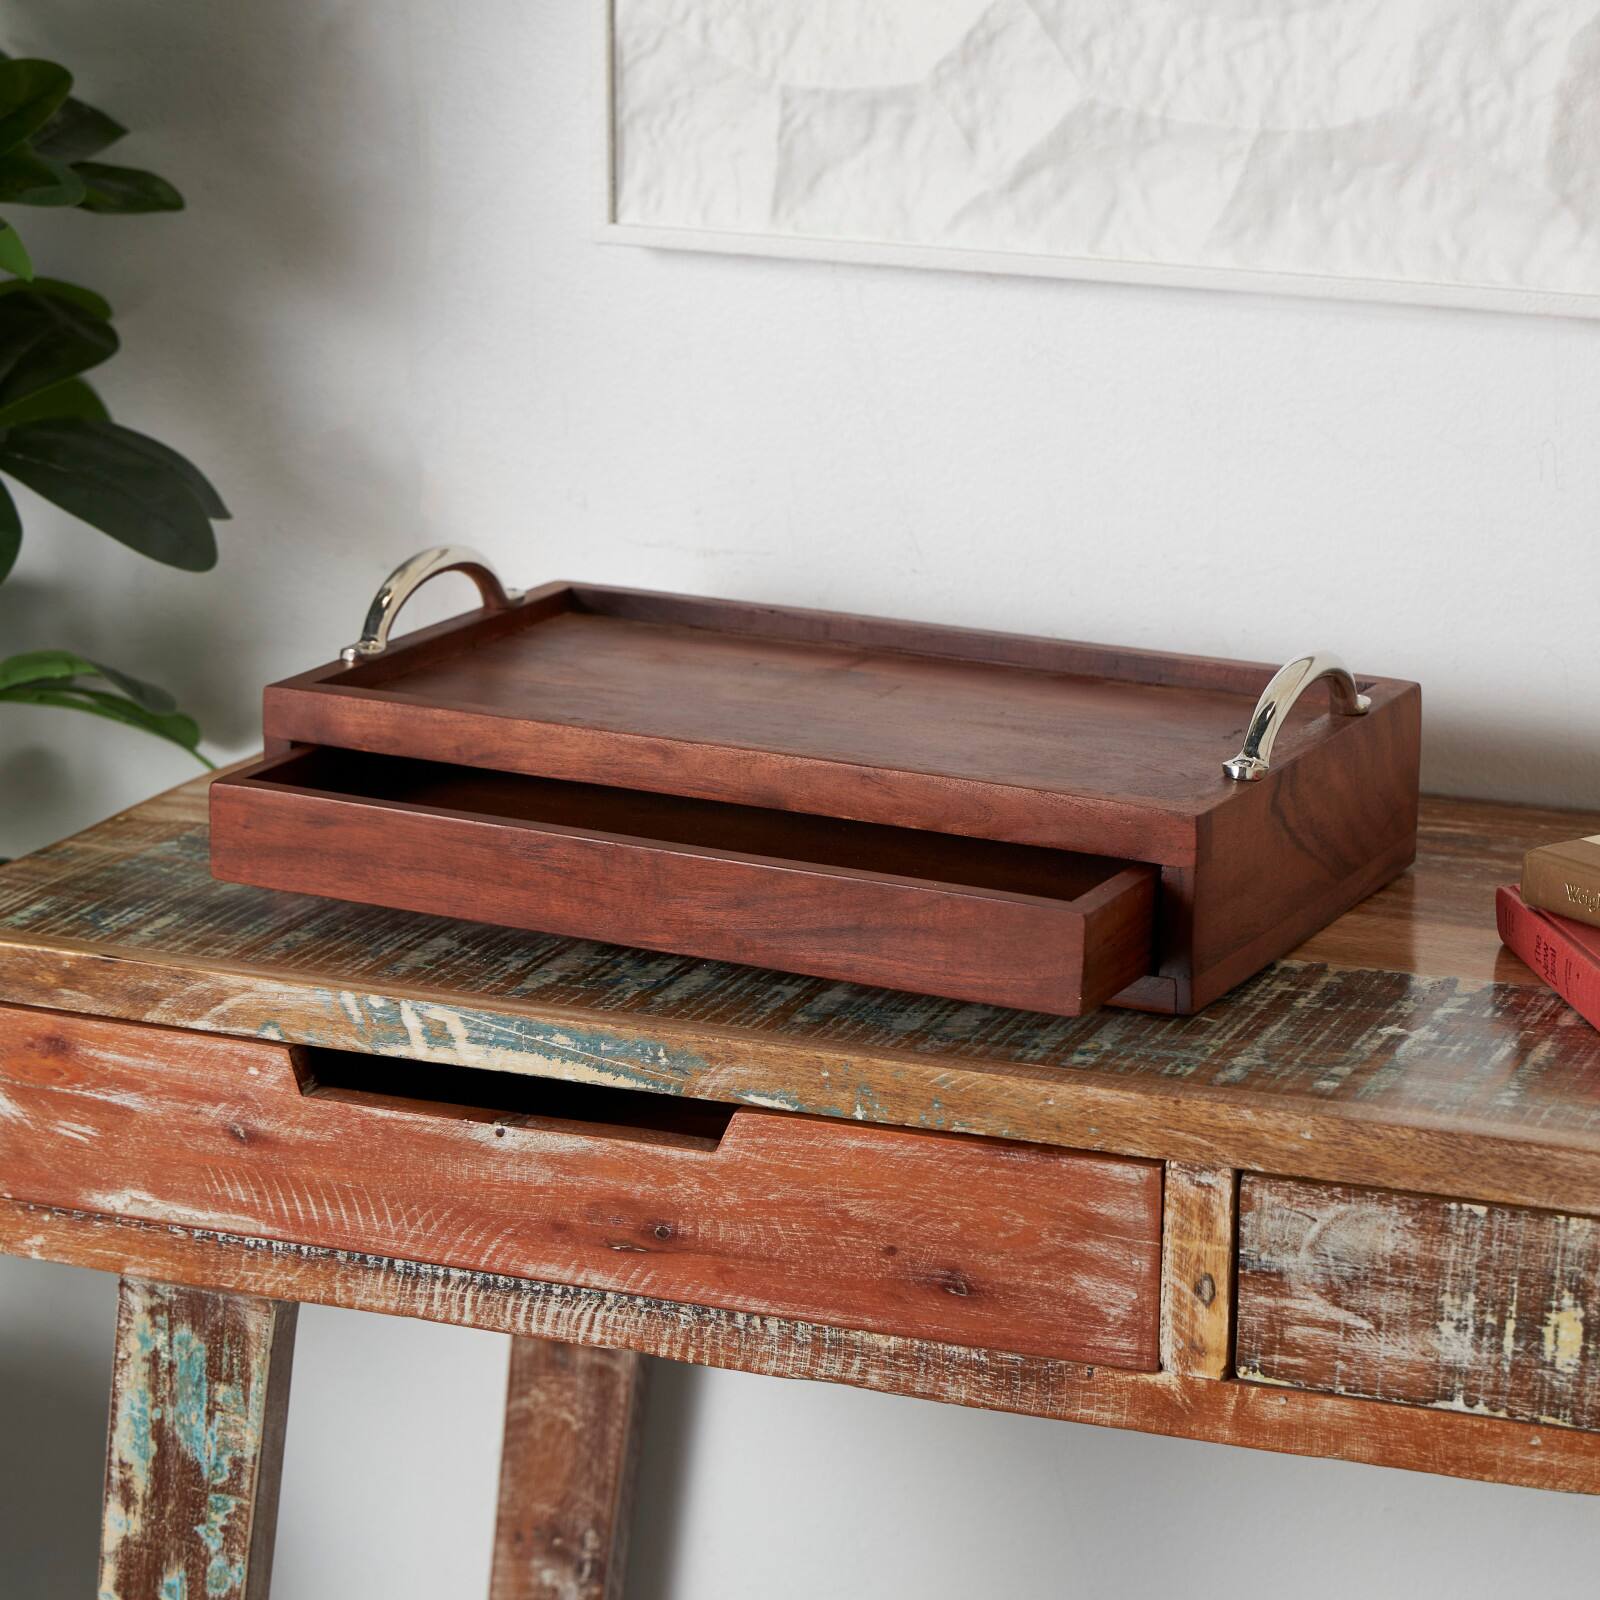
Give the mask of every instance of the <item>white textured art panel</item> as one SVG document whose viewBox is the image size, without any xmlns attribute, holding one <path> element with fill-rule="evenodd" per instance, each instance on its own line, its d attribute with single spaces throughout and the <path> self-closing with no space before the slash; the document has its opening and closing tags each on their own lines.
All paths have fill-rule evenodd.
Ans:
<svg viewBox="0 0 1600 1600">
<path fill-rule="evenodd" d="M 716 248 L 849 256 L 1069 275 L 1165 279 L 1600 314 L 1600 0 L 611 0 L 611 223 L 617 237 Z"/>
</svg>

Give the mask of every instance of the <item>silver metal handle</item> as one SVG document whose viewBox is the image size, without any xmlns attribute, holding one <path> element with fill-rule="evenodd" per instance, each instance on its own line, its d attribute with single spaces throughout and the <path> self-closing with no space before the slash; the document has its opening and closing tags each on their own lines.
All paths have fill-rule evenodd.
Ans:
<svg viewBox="0 0 1600 1600">
<path fill-rule="evenodd" d="M 1352 675 L 1337 656 L 1327 652 L 1314 652 L 1285 664 L 1273 677 L 1262 694 L 1251 717 L 1243 749 L 1222 765 L 1226 776 L 1238 782 L 1258 781 L 1268 773 L 1273 743 L 1299 697 L 1315 680 L 1328 678 L 1332 710 L 1344 715 L 1364 715 L 1370 708 L 1370 698 L 1360 693 Z"/>
<path fill-rule="evenodd" d="M 348 666 L 381 655 L 388 646 L 389 635 L 400 609 L 423 584 L 446 571 L 461 571 L 473 579 L 486 606 L 497 611 L 507 609 L 520 597 L 518 592 L 507 590 L 485 558 L 478 552 L 465 546 L 436 546 L 419 552 L 397 567 L 378 590 L 368 610 L 360 640 L 340 651 L 340 660 Z"/>
</svg>

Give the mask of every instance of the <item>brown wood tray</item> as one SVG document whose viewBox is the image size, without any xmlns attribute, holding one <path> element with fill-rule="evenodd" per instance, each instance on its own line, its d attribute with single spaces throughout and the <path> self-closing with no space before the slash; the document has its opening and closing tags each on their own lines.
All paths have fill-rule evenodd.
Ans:
<svg viewBox="0 0 1600 1600">
<path fill-rule="evenodd" d="M 1414 854 L 1420 702 L 1414 683 L 1362 679 L 1367 715 L 1338 715 L 1314 692 L 1283 717 L 1263 782 L 1231 782 L 1222 765 L 1247 736 L 1269 666 L 588 585 L 554 584 L 507 601 L 491 579 L 484 608 L 268 688 L 264 703 L 269 762 L 214 786 L 213 868 L 227 878 L 1073 1015 L 1107 1000 L 1178 1012 L 1205 1004 L 1402 870 Z"/>
<path fill-rule="evenodd" d="M 267 689 L 264 720 L 269 737 L 1050 846 L 1091 833 L 1099 850 L 1179 865 L 1197 859 L 1205 818 L 1239 796 L 1219 766 L 1239 746 L 1269 666 L 623 589 L 557 583 L 529 593 L 508 610 L 473 613 L 406 637 L 373 662 L 331 664 Z M 1280 764 L 1329 731 L 1321 707 L 1309 701 L 1296 709 L 1276 748 Z"/>
</svg>

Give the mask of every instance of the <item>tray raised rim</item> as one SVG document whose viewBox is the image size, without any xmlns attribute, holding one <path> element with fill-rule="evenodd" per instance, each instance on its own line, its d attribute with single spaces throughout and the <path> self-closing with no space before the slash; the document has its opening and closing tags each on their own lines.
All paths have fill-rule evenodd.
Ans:
<svg viewBox="0 0 1600 1600">
<path fill-rule="evenodd" d="M 1246 796 L 1220 772 L 1229 750 L 1218 747 L 1216 787 L 1189 804 L 1175 805 L 1150 796 L 1093 794 L 819 754 L 534 718 L 491 706 L 410 695 L 385 683 L 428 664 L 571 611 L 641 622 L 712 628 L 717 632 L 985 665 L 1007 670 L 1227 694 L 1252 701 L 1277 669 L 1267 664 L 647 590 L 559 581 L 531 590 L 506 610 L 473 609 L 402 637 L 382 657 L 352 666 L 335 660 L 268 686 L 263 700 L 268 744 L 306 743 L 781 808 L 1129 858 L 1173 867 L 1197 863 L 1211 815 Z M 1353 739 L 1395 702 L 1418 691 L 1410 681 L 1359 676 L 1374 708 L 1369 718 L 1315 717 L 1316 739 L 1284 740 L 1267 783 L 1275 787 L 1302 752 L 1338 738 Z"/>
</svg>

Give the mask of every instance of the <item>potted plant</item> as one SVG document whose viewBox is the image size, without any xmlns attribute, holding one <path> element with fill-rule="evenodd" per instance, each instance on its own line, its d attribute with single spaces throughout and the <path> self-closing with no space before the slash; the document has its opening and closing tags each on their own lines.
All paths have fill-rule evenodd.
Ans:
<svg viewBox="0 0 1600 1600">
<path fill-rule="evenodd" d="M 38 274 L 10 207 L 71 207 L 106 217 L 176 211 L 184 201 L 172 184 L 152 173 L 99 160 L 128 131 L 112 117 L 71 96 L 72 75 L 56 62 L 0 56 L 0 584 L 10 573 L 22 545 L 23 520 L 4 479 L 10 478 L 143 556 L 189 572 L 210 569 L 218 556 L 212 524 L 230 514 L 209 482 L 189 461 L 168 447 L 113 420 L 86 376 L 120 347 L 111 308 L 100 295 L 76 283 Z M 91 713 L 173 741 L 210 766 L 199 750 L 200 730 L 165 691 L 72 646 L 0 656 L 0 703 L 43 705 Z"/>
</svg>

